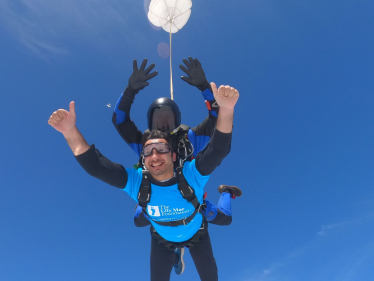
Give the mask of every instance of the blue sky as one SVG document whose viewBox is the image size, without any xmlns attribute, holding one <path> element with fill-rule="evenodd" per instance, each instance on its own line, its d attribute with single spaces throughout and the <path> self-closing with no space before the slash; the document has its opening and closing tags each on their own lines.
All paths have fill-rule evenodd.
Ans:
<svg viewBox="0 0 374 281">
<path fill-rule="evenodd" d="M 200 60 L 209 81 L 236 87 L 241 92 L 235 114 L 232 151 L 212 176 L 206 188 L 210 200 L 216 203 L 220 197 L 216 189 L 220 184 L 238 185 L 243 189 L 243 197 L 232 201 L 233 223 L 229 227 L 211 226 L 210 233 L 221 280 L 250 281 L 358 281 L 372 280 L 374 257 L 374 152 L 373 75 L 374 71 L 373 2 L 364 0 L 268 1 L 251 0 L 239 1 L 206 0 L 193 2 L 191 17 L 185 27 L 173 36 L 173 67 L 175 100 L 180 106 L 183 123 L 192 126 L 199 124 L 207 115 L 202 96 L 198 90 L 178 78 L 184 73 L 177 66 L 190 55 Z M 89 143 L 93 143 L 110 159 L 127 167 L 136 163 L 136 156 L 118 135 L 111 122 L 112 110 L 105 105 L 114 104 L 125 87 L 132 70 L 132 61 L 145 58 L 154 63 L 159 74 L 136 98 L 131 115 L 140 129 L 146 129 L 146 112 L 149 105 L 156 98 L 169 95 L 169 58 L 162 58 L 157 51 L 160 44 L 168 44 L 168 33 L 152 27 L 145 16 L 149 1 L 110 0 L 20 1 L 0 0 L 0 84 L 2 104 L 0 123 L 0 140 L 2 156 L 0 176 L 0 279 L 8 281 L 30 280 L 149 280 L 150 230 L 136 228 L 133 224 L 134 201 L 124 192 L 103 183 L 87 175 L 75 160 L 63 137 L 47 124 L 49 116 L 59 108 L 67 108 L 71 100 L 76 101 L 77 125 Z M 188 252 L 185 271 L 180 277 L 172 273 L 171 280 L 198 280 L 198 275 Z"/>
</svg>

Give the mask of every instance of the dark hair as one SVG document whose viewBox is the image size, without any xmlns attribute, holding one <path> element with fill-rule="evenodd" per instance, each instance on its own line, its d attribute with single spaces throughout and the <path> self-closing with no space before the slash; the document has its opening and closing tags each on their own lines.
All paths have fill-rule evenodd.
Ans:
<svg viewBox="0 0 374 281">
<path fill-rule="evenodd" d="M 143 135 L 142 143 L 142 147 L 144 147 L 145 144 L 148 140 L 153 139 L 162 139 L 166 140 L 167 144 L 171 147 L 171 151 L 174 152 L 175 150 L 172 143 L 171 142 L 170 137 L 168 133 L 157 130 L 153 130 L 151 131 L 146 131 Z"/>
</svg>

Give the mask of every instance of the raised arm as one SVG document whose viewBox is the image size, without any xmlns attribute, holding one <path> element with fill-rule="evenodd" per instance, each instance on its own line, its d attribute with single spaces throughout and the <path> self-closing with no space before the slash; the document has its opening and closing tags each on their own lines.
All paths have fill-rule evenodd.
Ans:
<svg viewBox="0 0 374 281">
<path fill-rule="evenodd" d="M 58 131 L 62 133 L 72 151 L 75 156 L 79 155 L 87 151 L 90 147 L 76 126 L 76 121 L 75 104 L 73 100 L 69 105 L 69 111 L 62 109 L 58 109 L 57 111 L 53 112 L 48 121 L 49 126 L 50 125 Z"/>
<path fill-rule="evenodd" d="M 133 65 L 133 72 L 128 81 L 128 85 L 123 93 L 118 100 L 115 107 L 113 114 L 112 121 L 118 132 L 125 141 L 136 153 L 139 157 L 142 149 L 141 146 L 141 142 L 143 134 L 137 127 L 130 117 L 130 110 L 136 94 L 150 84 L 146 82 L 154 77 L 159 73 L 156 71 L 150 74 L 149 74 L 155 66 L 155 64 L 151 64 L 146 70 L 147 59 L 144 59 L 139 69 L 138 69 L 136 60 L 134 60 Z"/>
<path fill-rule="evenodd" d="M 122 165 L 112 162 L 101 154 L 95 147 L 94 145 L 90 146 L 88 144 L 76 126 L 76 122 L 75 105 L 73 101 L 69 104 L 69 111 L 62 109 L 53 112 L 48 121 L 49 124 L 58 131 L 62 133 L 80 165 L 91 175 L 109 184 L 119 188 L 125 188 L 127 181 L 127 173 L 125 169 Z"/>
<path fill-rule="evenodd" d="M 232 133 L 233 123 L 234 108 L 236 104 L 239 97 L 239 91 L 234 88 L 229 86 L 225 86 L 221 85 L 217 91 L 216 84 L 212 82 L 211 84 L 215 98 L 217 102 L 220 106 L 220 111 L 218 115 L 217 124 L 216 129 L 223 133 Z"/>
<path fill-rule="evenodd" d="M 192 57 L 188 57 L 189 60 L 183 59 L 185 66 L 179 65 L 180 69 L 188 75 L 186 76 L 181 76 L 181 79 L 189 84 L 198 88 L 201 92 L 205 100 L 206 107 L 209 111 L 209 118 L 217 117 L 219 110 L 219 106 L 216 101 L 213 94 L 211 86 L 207 79 L 204 71 L 199 60 L 197 58 L 193 59 Z M 213 118 L 212 120 L 215 124 L 216 120 Z"/>
<path fill-rule="evenodd" d="M 189 130 L 188 134 L 188 138 L 194 147 L 194 156 L 196 157 L 197 153 L 204 149 L 210 140 L 213 130 L 216 126 L 219 107 L 215 100 L 212 90 L 211 86 L 206 78 L 205 73 L 203 69 L 199 60 L 195 58 L 189 57 L 188 60 L 184 59 L 183 61 L 185 65 L 179 65 L 180 69 L 188 75 L 180 78 L 191 85 L 197 87 L 201 91 L 205 101 L 209 113 L 207 118 L 205 118 L 203 122 Z"/>
<path fill-rule="evenodd" d="M 218 90 L 214 82 L 211 83 L 214 96 L 220 107 L 220 110 L 218 116 L 216 129 L 213 132 L 212 137 L 207 147 L 196 156 L 196 166 L 201 175 L 210 175 L 221 162 L 227 154 L 230 148 L 232 134 L 233 120 L 234 108 L 239 96 L 239 92 L 231 86 L 220 86 Z"/>
</svg>

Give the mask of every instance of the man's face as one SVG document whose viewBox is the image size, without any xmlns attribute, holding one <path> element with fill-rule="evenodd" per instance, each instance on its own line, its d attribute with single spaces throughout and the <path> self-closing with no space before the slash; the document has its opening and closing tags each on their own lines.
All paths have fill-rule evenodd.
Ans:
<svg viewBox="0 0 374 281">
<path fill-rule="evenodd" d="M 152 130 L 170 131 L 176 128 L 175 120 L 175 116 L 171 108 L 166 106 L 162 106 L 161 108 L 156 108 L 153 113 L 152 120 Z"/>
<path fill-rule="evenodd" d="M 162 181 L 160 180 L 165 180 L 171 178 L 174 174 L 173 163 L 176 159 L 176 154 L 171 152 L 165 153 L 160 153 L 155 149 L 153 149 L 151 154 L 144 158 L 144 163 L 145 167 L 149 170 L 151 175 L 157 180 Z M 149 139 L 144 145 L 144 147 L 149 144 L 156 143 L 167 143 L 166 139 Z"/>
</svg>

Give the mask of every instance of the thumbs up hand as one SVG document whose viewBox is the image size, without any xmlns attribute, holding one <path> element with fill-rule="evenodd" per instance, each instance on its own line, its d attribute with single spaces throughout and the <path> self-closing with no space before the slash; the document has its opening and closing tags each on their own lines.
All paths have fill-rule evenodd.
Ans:
<svg viewBox="0 0 374 281">
<path fill-rule="evenodd" d="M 58 131 L 64 134 L 68 133 L 70 131 L 76 127 L 76 122 L 75 105 L 74 101 L 71 101 L 69 107 L 69 111 L 68 111 L 64 109 L 58 109 L 57 111 L 53 112 L 48 121 L 48 124 Z"/>
</svg>

